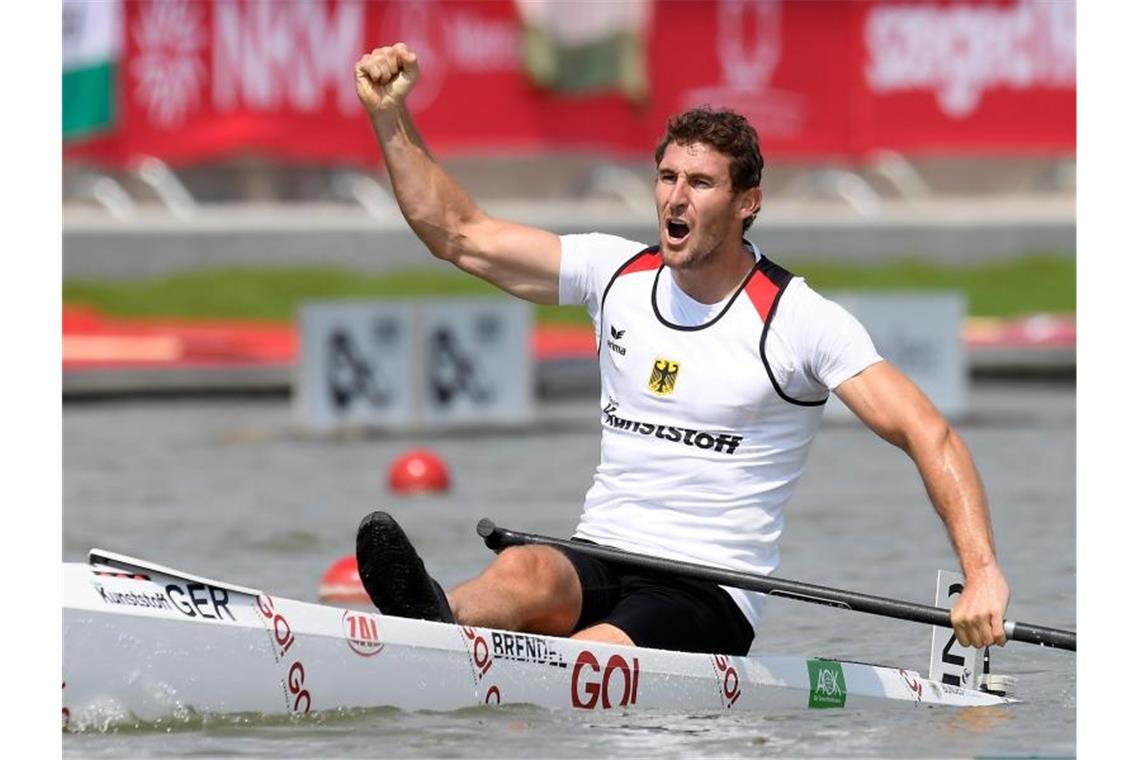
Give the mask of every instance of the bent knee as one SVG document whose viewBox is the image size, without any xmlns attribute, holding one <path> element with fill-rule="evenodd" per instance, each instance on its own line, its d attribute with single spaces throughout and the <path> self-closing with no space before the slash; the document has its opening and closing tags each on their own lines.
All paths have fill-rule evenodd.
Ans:
<svg viewBox="0 0 1140 760">
<path fill-rule="evenodd" d="M 580 583 L 573 565 L 565 555 L 553 548 L 542 546 L 524 546 L 505 549 L 485 573 L 502 588 L 512 589 L 512 595 L 517 601 L 518 623 L 520 630 L 555 635 L 568 635 L 573 629 L 581 612 L 582 596 Z"/>
<path fill-rule="evenodd" d="M 501 580 L 541 587 L 549 593 L 564 592 L 577 584 L 577 575 L 568 558 L 556 549 L 544 546 L 517 546 L 508 548 L 501 552 L 486 572 L 496 576 Z"/>
</svg>

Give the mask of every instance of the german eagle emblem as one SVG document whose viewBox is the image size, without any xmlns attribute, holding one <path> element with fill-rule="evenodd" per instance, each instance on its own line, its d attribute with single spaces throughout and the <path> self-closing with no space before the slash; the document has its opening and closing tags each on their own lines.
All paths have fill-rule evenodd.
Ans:
<svg viewBox="0 0 1140 760">
<path fill-rule="evenodd" d="M 648 384 L 649 389 L 654 393 L 660 396 L 671 395 L 674 390 L 679 370 L 679 363 L 670 360 L 657 358 L 654 362 Z"/>
</svg>

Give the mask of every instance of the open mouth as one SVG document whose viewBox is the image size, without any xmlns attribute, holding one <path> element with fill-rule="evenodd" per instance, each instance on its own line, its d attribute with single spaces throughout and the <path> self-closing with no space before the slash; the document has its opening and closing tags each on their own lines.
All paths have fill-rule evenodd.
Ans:
<svg viewBox="0 0 1140 760">
<path fill-rule="evenodd" d="M 676 243 L 685 239 L 688 235 L 690 231 L 688 224 L 681 220 L 677 219 L 670 219 L 666 221 L 666 233 L 670 241 Z"/>
</svg>

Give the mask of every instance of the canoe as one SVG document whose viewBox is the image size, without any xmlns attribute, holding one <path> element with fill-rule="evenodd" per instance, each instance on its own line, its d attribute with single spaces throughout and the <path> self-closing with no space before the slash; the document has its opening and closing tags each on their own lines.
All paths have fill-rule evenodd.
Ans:
<svg viewBox="0 0 1140 760">
<path fill-rule="evenodd" d="M 401 709 L 443 711 L 485 705 L 528 704 L 553 709 L 609 710 L 662 709 L 673 711 L 827 709 L 849 709 L 871 704 L 966 706 L 999 705 L 1017 701 L 997 694 L 935 682 L 913 670 L 808 656 L 695 654 L 616 645 L 387 616 L 373 611 L 311 603 L 275 596 L 259 590 L 196 576 L 134 558 L 93 549 L 88 563 L 64 563 L 63 638 L 63 719 L 70 729 L 184 719 L 196 715 L 254 714 L 283 717 L 341 709 L 393 706 Z"/>
</svg>

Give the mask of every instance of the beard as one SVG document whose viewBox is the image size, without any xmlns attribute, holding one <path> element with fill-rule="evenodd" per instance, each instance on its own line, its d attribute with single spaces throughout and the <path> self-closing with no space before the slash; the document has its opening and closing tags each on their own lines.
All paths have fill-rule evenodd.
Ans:
<svg viewBox="0 0 1140 760">
<path fill-rule="evenodd" d="M 715 246 L 707 246 L 695 247 L 686 254 L 681 254 L 681 258 L 670 262 L 670 251 L 663 250 L 663 259 L 668 266 L 683 271 L 696 271 L 706 268 L 712 263 Z"/>
<path fill-rule="evenodd" d="M 668 248 L 665 244 L 665 231 L 661 232 L 660 249 L 664 263 L 672 268 L 683 271 L 695 272 L 713 265 L 717 258 L 717 253 L 725 238 L 724 230 L 706 230 L 699 232 L 691 231 L 688 239 L 683 250 L 679 251 Z"/>
</svg>

